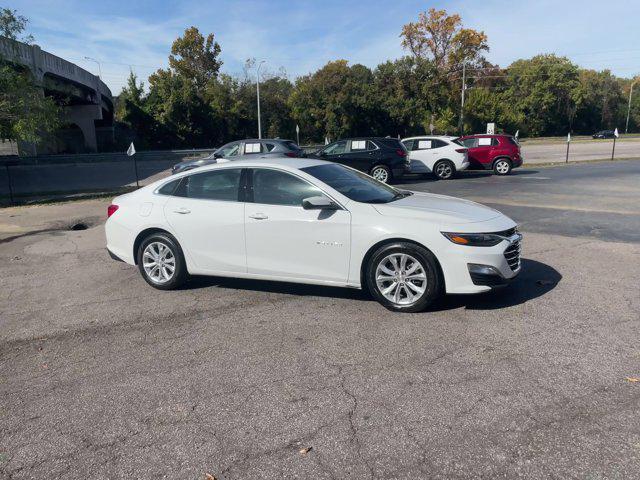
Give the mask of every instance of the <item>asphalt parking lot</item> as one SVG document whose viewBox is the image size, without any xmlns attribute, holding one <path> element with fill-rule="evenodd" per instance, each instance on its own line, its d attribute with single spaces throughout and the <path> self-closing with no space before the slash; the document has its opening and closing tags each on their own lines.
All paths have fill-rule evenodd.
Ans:
<svg viewBox="0 0 640 480">
<path fill-rule="evenodd" d="M 523 272 L 508 289 L 486 295 L 448 297 L 433 310 L 419 314 L 393 314 L 358 291 L 274 283 L 196 277 L 183 291 L 163 292 L 150 289 L 133 267 L 111 261 L 104 251 L 103 223 L 108 200 L 101 199 L 44 206 L 9 208 L 0 211 L 0 478 L 167 478 L 204 479 L 207 473 L 219 479 L 276 478 L 639 478 L 640 462 L 640 160 L 522 169 L 505 178 L 474 172 L 444 183 L 414 178 L 403 181 L 401 187 L 470 198 L 496 207 L 519 222 L 525 235 Z M 89 229 L 69 231 L 79 221 Z"/>
</svg>

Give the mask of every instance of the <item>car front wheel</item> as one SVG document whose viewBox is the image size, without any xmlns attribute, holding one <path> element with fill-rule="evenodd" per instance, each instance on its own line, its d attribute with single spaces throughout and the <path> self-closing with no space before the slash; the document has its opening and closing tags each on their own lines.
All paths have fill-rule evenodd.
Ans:
<svg viewBox="0 0 640 480">
<path fill-rule="evenodd" d="M 494 173 L 498 175 L 506 175 L 510 173 L 512 168 L 511 162 L 507 159 L 498 159 L 494 164 Z"/>
<path fill-rule="evenodd" d="M 375 179 L 383 183 L 390 183 L 391 179 L 391 171 L 387 166 L 383 165 L 375 165 L 371 170 L 370 175 Z"/>
<path fill-rule="evenodd" d="M 411 243 L 401 242 L 383 246 L 376 251 L 371 258 L 366 270 L 366 283 L 373 296 L 384 306 L 390 310 L 400 312 L 418 312 L 423 310 L 433 303 L 441 294 L 441 281 L 436 259 L 427 249 Z"/>
<path fill-rule="evenodd" d="M 163 290 L 169 290 L 178 288 L 187 280 L 188 276 L 186 265 L 182 251 L 177 241 L 171 235 L 164 233 L 159 233 L 148 236 L 141 244 L 137 253 L 138 267 L 145 281 L 155 288 Z"/>
</svg>

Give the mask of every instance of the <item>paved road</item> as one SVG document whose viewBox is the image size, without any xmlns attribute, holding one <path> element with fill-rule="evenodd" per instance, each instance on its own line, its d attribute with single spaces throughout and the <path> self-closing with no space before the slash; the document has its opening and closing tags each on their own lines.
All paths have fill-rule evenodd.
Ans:
<svg viewBox="0 0 640 480">
<path fill-rule="evenodd" d="M 565 162 L 567 146 L 566 143 L 558 142 L 544 144 L 536 142 L 527 143 L 525 140 L 522 145 L 522 153 L 526 163 L 528 164 Z M 613 140 L 589 140 L 585 141 L 572 142 L 570 146 L 569 155 L 569 162 L 607 159 L 611 158 L 613 147 Z M 615 158 L 640 158 L 640 143 L 639 139 L 625 139 L 616 141 L 615 153 Z"/>
<path fill-rule="evenodd" d="M 639 280 L 640 244 L 631 233 L 639 216 L 637 162 L 618 162 L 612 171 L 595 164 L 548 169 L 501 179 L 479 175 L 448 182 L 428 182 L 414 187 L 491 200 L 521 222 L 526 234 L 523 273 L 507 291 L 478 297 L 450 297 L 432 311 L 414 315 L 392 314 L 357 291 L 219 279 L 194 279 L 184 291 L 160 292 L 147 287 L 133 268 L 107 259 L 99 216 L 109 202 L 96 200 L 60 205 L 0 210 L 0 396 L 0 478 L 204 478 L 207 472 L 219 478 L 637 478 L 640 453 L 640 383 L 629 380 L 640 377 Z M 584 230 L 582 217 L 609 210 L 626 216 L 630 230 L 619 234 L 620 221 L 600 232 Z M 94 227 L 84 231 L 66 231 L 68 225 L 84 218 Z M 621 184 L 631 195 L 628 206 L 622 201 Z M 546 213 L 514 203 L 525 201 Z"/>
</svg>

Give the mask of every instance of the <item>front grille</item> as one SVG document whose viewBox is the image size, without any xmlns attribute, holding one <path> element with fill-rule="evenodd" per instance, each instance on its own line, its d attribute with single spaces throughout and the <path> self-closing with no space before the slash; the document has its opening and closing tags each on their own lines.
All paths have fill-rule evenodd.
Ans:
<svg viewBox="0 0 640 480">
<path fill-rule="evenodd" d="M 508 246 L 504 252 L 505 258 L 508 264 L 512 271 L 516 271 L 520 268 L 521 260 L 521 240 L 519 240 Z"/>
</svg>

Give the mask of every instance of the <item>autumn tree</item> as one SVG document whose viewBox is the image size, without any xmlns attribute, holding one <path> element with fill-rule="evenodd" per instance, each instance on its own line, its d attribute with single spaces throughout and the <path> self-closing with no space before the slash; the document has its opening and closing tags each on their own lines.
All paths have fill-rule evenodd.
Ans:
<svg viewBox="0 0 640 480">
<path fill-rule="evenodd" d="M 450 70 L 455 70 L 463 61 L 473 64 L 483 63 L 482 53 L 488 51 L 487 37 L 484 32 L 471 29 L 463 28 L 461 17 L 456 14 L 450 15 L 444 10 L 438 10 L 432 8 L 427 12 L 419 13 L 418 21 L 409 23 L 404 26 L 401 33 L 403 47 L 411 52 L 415 57 L 433 60 L 439 71 Z"/>
<path fill-rule="evenodd" d="M 178 74 L 188 79 L 192 79 L 198 89 L 202 89 L 209 80 L 213 79 L 217 76 L 222 63 L 218 58 L 221 51 L 220 45 L 214 41 L 214 35 L 210 34 L 205 38 L 196 27 L 191 27 L 185 30 L 184 34 L 173 42 L 169 59 L 169 66 Z"/>
</svg>

